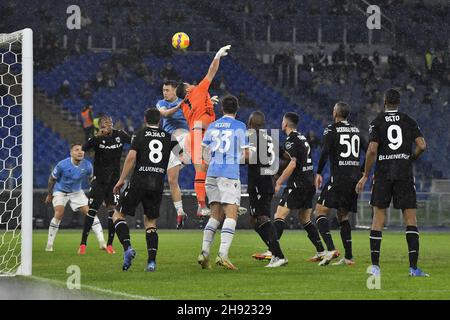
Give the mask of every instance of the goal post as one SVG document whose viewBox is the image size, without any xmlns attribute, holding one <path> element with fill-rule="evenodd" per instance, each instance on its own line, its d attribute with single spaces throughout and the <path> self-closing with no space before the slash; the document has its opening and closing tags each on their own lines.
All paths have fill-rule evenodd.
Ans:
<svg viewBox="0 0 450 320">
<path fill-rule="evenodd" d="M 33 211 L 33 31 L 27 28 L 10 34 L 0 34 L 0 276 L 24 275 L 28 276 L 32 274 L 32 233 Z"/>
</svg>

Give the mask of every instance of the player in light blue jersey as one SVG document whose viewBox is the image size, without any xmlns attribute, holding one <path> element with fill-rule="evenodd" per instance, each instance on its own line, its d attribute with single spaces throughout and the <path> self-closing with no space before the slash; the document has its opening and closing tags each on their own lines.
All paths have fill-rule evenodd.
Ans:
<svg viewBox="0 0 450 320">
<path fill-rule="evenodd" d="M 157 102 L 156 107 L 160 112 L 163 120 L 162 123 L 162 129 L 171 134 L 173 138 L 177 139 L 179 145 L 184 150 L 186 136 L 189 132 L 187 122 L 180 108 L 182 100 L 176 96 L 176 92 L 177 82 L 172 80 L 168 80 L 164 82 L 162 91 L 164 99 Z M 181 192 L 178 181 L 182 163 L 181 163 L 179 155 L 179 150 L 174 150 L 171 154 L 167 170 L 167 177 L 174 205 L 177 212 L 177 229 L 181 229 L 183 227 L 186 215 L 183 209 Z"/>
<path fill-rule="evenodd" d="M 73 211 L 79 211 L 85 215 L 87 215 L 89 209 L 88 200 L 82 189 L 82 182 L 93 177 L 93 169 L 92 165 L 89 161 L 84 159 L 84 152 L 81 144 L 72 144 L 70 150 L 70 157 L 61 161 L 56 165 L 49 178 L 48 185 L 48 194 L 45 200 L 47 204 L 52 203 L 54 208 L 54 216 L 50 223 L 46 251 L 53 251 L 53 244 L 61 221 L 64 215 L 64 210 L 67 203 L 69 203 Z M 106 250 L 106 246 L 101 225 L 97 216 L 93 224 L 92 228 L 98 239 L 101 248 Z"/>
<path fill-rule="evenodd" d="M 198 263 L 205 269 L 210 269 L 209 257 L 211 245 L 216 231 L 223 219 L 224 221 L 221 233 L 221 243 L 218 255 L 216 259 L 216 264 L 232 270 L 237 269 L 228 258 L 228 253 L 234 236 L 241 195 L 240 169 L 239 167 L 243 154 L 247 160 L 249 156 L 248 148 L 249 148 L 246 125 L 242 122 L 235 119 L 238 108 L 238 99 L 233 96 L 226 96 L 222 101 L 223 117 L 210 124 L 203 140 L 203 150 L 206 158 L 210 158 L 206 181 L 206 193 L 210 204 L 211 216 L 204 230 L 202 250 L 198 258 Z"/>
</svg>

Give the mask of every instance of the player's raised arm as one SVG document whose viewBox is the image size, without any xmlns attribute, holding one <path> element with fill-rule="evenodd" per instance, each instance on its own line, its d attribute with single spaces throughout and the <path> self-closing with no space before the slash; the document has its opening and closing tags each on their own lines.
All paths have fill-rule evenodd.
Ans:
<svg viewBox="0 0 450 320">
<path fill-rule="evenodd" d="M 229 53 L 227 52 L 231 47 L 231 45 L 227 45 L 219 49 L 219 50 L 216 54 L 210 66 L 207 74 L 205 78 L 209 80 L 211 82 L 215 76 L 218 70 L 220 62 L 220 58 L 225 56 Z"/>
<path fill-rule="evenodd" d="M 169 109 L 165 108 L 166 107 L 159 108 L 159 109 L 161 116 L 166 117 L 172 117 L 181 107 L 181 105 L 182 101 L 174 107 Z"/>
</svg>

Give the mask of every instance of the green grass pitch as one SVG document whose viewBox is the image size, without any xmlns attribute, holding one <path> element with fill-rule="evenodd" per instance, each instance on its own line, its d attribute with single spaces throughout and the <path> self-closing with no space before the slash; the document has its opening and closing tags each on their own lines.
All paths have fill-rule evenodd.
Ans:
<svg viewBox="0 0 450 320">
<path fill-rule="evenodd" d="M 201 246 L 202 230 L 159 230 L 159 248 L 157 260 L 157 271 L 153 273 L 144 272 L 146 261 L 145 235 L 143 230 L 133 231 L 131 235 L 133 245 L 137 252 L 137 257 L 128 273 L 121 271 L 122 259 L 122 248 L 115 238 L 116 255 L 109 255 L 98 249 L 96 238 L 92 233 L 89 240 L 87 255 L 80 257 L 77 253 L 81 230 L 61 230 L 57 236 L 53 252 L 44 252 L 47 232 L 34 232 L 33 253 L 33 275 L 39 277 L 65 282 L 68 276 L 66 270 L 69 265 L 78 265 L 81 270 L 81 285 L 87 287 L 86 291 L 93 287 L 119 293 L 157 299 L 284 299 L 450 299 L 450 254 L 449 249 L 450 233 L 438 233 L 422 232 L 421 237 L 419 266 L 432 276 L 428 278 L 408 278 L 408 258 L 404 232 L 383 232 L 381 263 L 382 271 L 381 290 L 369 290 L 366 286 L 367 277 L 366 270 L 370 263 L 368 231 L 358 231 L 353 233 L 353 242 L 356 265 L 352 267 L 344 266 L 334 266 L 320 267 L 304 260 L 314 254 L 313 247 L 307 238 L 305 232 L 300 230 L 286 231 L 281 240 L 281 245 L 289 261 L 289 266 L 275 269 L 263 268 L 267 263 L 251 259 L 253 253 L 265 249 L 258 235 L 253 230 L 237 230 L 230 252 L 230 259 L 240 269 L 236 271 L 225 270 L 215 266 L 210 270 L 202 270 L 196 260 Z M 217 232 L 212 252 L 212 258 L 217 254 L 221 234 Z M 334 230 L 333 234 L 336 247 L 342 249 L 339 233 Z"/>
</svg>

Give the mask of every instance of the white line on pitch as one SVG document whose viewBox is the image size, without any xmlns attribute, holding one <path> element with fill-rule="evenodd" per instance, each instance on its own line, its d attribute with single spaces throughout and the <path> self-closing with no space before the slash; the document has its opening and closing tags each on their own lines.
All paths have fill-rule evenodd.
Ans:
<svg viewBox="0 0 450 320">
<path fill-rule="evenodd" d="M 120 296 L 131 299 L 146 300 L 158 300 L 155 297 L 138 295 L 130 294 L 123 292 L 119 291 L 115 291 L 92 286 L 88 285 L 81 285 L 81 289 L 86 289 L 110 295 Z M 38 281 L 55 284 L 66 287 L 66 282 L 47 278 L 34 276 L 30 276 L 30 278 Z"/>
</svg>

